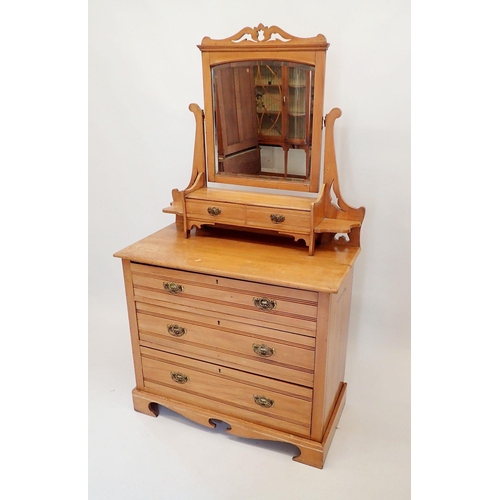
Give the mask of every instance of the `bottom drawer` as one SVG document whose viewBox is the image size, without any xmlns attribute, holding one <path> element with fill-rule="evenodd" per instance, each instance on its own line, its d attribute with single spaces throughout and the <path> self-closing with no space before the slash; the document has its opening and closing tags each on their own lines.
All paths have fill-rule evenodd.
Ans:
<svg viewBox="0 0 500 500">
<path fill-rule="evenodd" d="M 309 437 L 312 405 L 312 389 L 291 384 L 188 358 L 141 346 L 141 359 L 146 390 L 197 406 L 221 412 L 269 427 Z"/>
</svg>

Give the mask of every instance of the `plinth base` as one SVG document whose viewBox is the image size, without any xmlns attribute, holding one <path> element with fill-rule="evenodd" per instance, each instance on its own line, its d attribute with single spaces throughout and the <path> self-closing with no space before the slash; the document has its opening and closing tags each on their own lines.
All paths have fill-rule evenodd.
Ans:
<svg viewBox="0 0 500 500">
<path fill-rule="evenodd" d="M 215 428 L 215 424 L 211 420 L 221 420 L 229 425 L 227 432 L 233 435 L 246 438 L 284 442 L 292 444 L 299 448 L 300 454 L 293 457 L 295 461 L 318 468 L 323 468 L 326 456 L 345 405 L 345 396 L 347 384 L 343 383 L 336 401 L 323 437 L 321 442 L 315 441 L 246 421 L 241 419 L 173 400 L 166 397 L 141 390 L 136 388 L 132 391 L 134 408 L 137 411 L 154 417 L 158 416 L 158 405 L 163 406 L 191 420 L 207 427 Z"/>
</svg>

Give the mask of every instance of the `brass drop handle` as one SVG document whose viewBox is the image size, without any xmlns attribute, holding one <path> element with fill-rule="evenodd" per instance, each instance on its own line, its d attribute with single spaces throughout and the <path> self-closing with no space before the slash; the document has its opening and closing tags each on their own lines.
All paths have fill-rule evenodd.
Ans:
<svg viewBox="0 0 500 500">
<path fill-rule="evenodd" d="M 173 381 L 180 384 L 184 384 L 188 382 L 189 381 L 189 377 L 188 376 L 181 373 L 182 372 L 177 372 L 171 371 L 171 377 Z"/>
<path fill-rule="evenodd" d="M 274 355 L 275 354 L 275 350 L 273 347 L 269 347 L 264 344 L 258 344 L 254 343 L 252 346 L 255 353 L 263 357 L 270 357 Z"/>
<path fill-rule="evenodd" d="M 208 207 L 207 210 L 208 214 L 212 216 L 217 216 L 221 214 L 221 209 L 217 207 Z"/>
<path fill-rule="evenodd" d="M 167 327 L 168 333 L 175 337 L 180 337 L 186 334 L 187 333 L 187 329 L 176 324 L 168 324 Z"/>
<path fill-rule="evenodd" d="M 276 214 L 271 214 L 270 217 L 271 221 L 276 224 L 279 224 L 284 222 L 285 221 L 285 217 L 284 215 Z"/>
<path fill-rule="evenodd" d="M 254 402 L 258 405 L 265 408 L 270 408 L 274 406 L 274 400 L 264 397 L 266 396 L 254 395 Z"/>
<path fill-rule="evenodd" d="M 276 308 L 277 306 L 277 301 L 275 300 L 264 297 L 254 297 L 253 300 L 255 307 L 262 310 L 272 310 Z"/>
<path fill-rule="evenodd" d="M 184 291 L 184 286 L 176 283 L 174 282 L 163 282 L 163 288 L 170 293 L 176 294 Z"/>
</svg>

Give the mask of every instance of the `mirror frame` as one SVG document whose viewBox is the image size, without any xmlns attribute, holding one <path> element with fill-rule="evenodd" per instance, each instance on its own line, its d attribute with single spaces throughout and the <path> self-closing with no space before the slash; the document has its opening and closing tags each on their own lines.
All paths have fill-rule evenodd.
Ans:
<svg viewBox="0 0 500 500">
<path fill-rule="evenodd" d="M 318 192 L 320 176 L 321 144 L 323 121 L 323 107 L 326 51 L 329 46 L 324 36 L 320 34 L 312 38 L 298 38 L 287 33 L 275 26 L 267 27 L 260 24 L 255 28 L 244 28 L 234 35 L 226 39 L 216 40 L 206 37 L 198 47 L 202 53 L 203 83 L 204 93 L 205 139 L 207 170 L 207 178 L 210 182 L 295 191 Z M 215 137 L 212 68 L 216 65 L 233 62 L 254 61 L 259 60 L 283 61 L 310 65 L 314 67 L 314 85 L 315 89 L 313 111 L 310 180 L 292 182 L 276 179 L 269 179 L 218 173 L 215 158 Z"/>
</svg>

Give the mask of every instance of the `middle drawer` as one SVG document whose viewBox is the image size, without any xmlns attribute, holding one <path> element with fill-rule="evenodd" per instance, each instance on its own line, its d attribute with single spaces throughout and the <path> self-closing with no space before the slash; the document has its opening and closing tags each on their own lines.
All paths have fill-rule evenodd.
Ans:
<svg viewBox="0 0 500 500">
<path fill-rule="evenodd" d="M 193 355 L 201 359 L 212 360 L 227 366 L 246 370 L 250 372 L 310 387 L 313 385 L 314 353 L 315 338 L 308 337 L 278 330 L 268 329 L 246 323 L 242 323 L 225 318 L 166 308 L 146 303 L 136 302 L 140 341 L 142 345 L 157 348 L 186 355 Z"/>
</svg>

